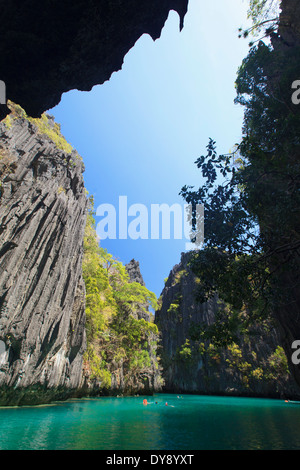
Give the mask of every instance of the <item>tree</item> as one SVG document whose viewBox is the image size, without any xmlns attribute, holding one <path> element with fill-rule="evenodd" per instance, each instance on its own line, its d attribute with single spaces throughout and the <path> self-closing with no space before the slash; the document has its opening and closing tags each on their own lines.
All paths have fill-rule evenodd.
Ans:
<svg viewBox="0 0 300 470">
<path fill-rule="evenodd" d="M 218 156 L 214 141 L 210 140 L 207 149 L 207 155 L 197 159 L 196 163 L 206 181 L 198 190 L 185 185 L 180 193 L 186 201 L 193 204 L 205 204 L 205 243 L 203 251 L 195 251 L 192 263 L 194 272 L 202 281 L 198 295 L 201 302 L 218 293 L 220 298 L 231 305 L 229 317 L 238 309 L 245 308 L 253 319 L 271 315 L 277 321 L 284 332 L 286 353 L 290 359 L 292 340 L 300 337 L 300 288 L 299 258 L 300 242 L 300 144 L 299 136 L 300 122 L 299 109 L 291 102 L 291 85 L 296 76 L 300 76 L 298 47 L 287 48 L 277 43 L 275 48 L 260 41 L 256 46 L 252 47 L 239 69 L 236 83 L 237 95 L 236 102 L 245 108 L 242 140 L 232 154 Z M 226 316 L 221 320 L 226 324 Z"/>
<path fill-rule="evenodd" d="M 248 19 L 252 20 L 252 26 L 244 30 L 240 27 L 239 32 L 240 32 L 239 37 L 242 37 L 246 38 L 250 36 L 255 37 L 259 36 L 260 40 L 274 34 L 277 30 L 279 22 L 279 16 L 281 0 L 249 0 Z M 251 46 L 254 45 L 253 39 L 250 43 Z"/>
<path fill-rule="evenodd" d="M 139 283 L 131 282 L 125 266 L 99 245 L 99 241 L 96 234 L 93 207 L 93 198 L 90 197 L 84 241 L 83 277 L 85 282 L 86 292 L 86 316 L 87 350 L 85 355 L 86 367 L 90 374 L 91 379 L 100 382 L 100 390 L 110 390 L 112 375 L 121 370 L 125 381 L 127 390 L 134 390 L 138 388 L 142 377 L 153 374 L 152 367 L 158 367 L 153 344 L 157 338 L 158 332 L 156 325 L 139 317 L 141 311 L 147 311 L 147 306 L 157 309 L 157 302 L 155 294 L 151 292 Z"/>
</svg>

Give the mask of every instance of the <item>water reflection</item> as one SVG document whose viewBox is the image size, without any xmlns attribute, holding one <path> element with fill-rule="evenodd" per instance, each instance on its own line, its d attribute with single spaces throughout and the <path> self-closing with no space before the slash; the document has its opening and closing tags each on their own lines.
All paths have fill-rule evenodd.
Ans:
<svg viewBox="0 0 300 470">
<path fill-rule="evenodd" d="M 174 395 L 158 395 L 154 397 L 148 397 L 149 406 L 143 406 L 143 398 L 106 398 L 72 401 L 48 407 L 0 409 L 0 449 L 54 449 L 155 450 L 266 449 L 300 449 L 300 430 L 298 426 L 300 415 L 300 406 L 290 405 L 278 400 L 267 400 L 220 397 L 183 396 L 180 400 Z"/>
</svg>

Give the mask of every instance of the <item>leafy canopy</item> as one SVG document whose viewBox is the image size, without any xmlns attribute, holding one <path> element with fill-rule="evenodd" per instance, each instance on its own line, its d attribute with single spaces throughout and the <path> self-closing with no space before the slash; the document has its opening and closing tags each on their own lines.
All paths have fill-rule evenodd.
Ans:
<svg viewBox="0 0 300 470">
<path fill-rule="evenodd" d="M 99 241 L 96 234 L 93 207 L 93 201 L 91 197 L 85 232 L 84 243 L 83 275 L 86 288 L 86 327 L 87 337 L 86 368 L 90 370 L 92 378 L 99 380 L 104 388 L 110 389 L 112 375 L 119 367 L 123 368 L 125 379 L 133 385 L 137 383 L 139 376 L 147 371 L 151 366 L 150 350 L 152 344 L 158 334 L 157 325 L 140 317 L 139 312 L 148 312 L 147 307 L 157 308 L 157 301 L 155 295 L 139 283 L 131 282 L 125 266 L 105 250 L 99 246 Z M 152 358 L 155 362 L 153 353 Z"/>
<path fill-rule="evenodd" d="M 299 267 L 297 251 L 300 247 L 300 151 L 299 130 L 300 126 L 299 111 L 291 104 L 291 83 L 299 70 L 299 47 L 283 53 L 274 50 L 260 41 L 257 46 L 252 47 L 239 69 L 236 84 L 237 95 L 236 102 L 245 108 L 242 140 L 231 154 L 218 156 L 215 143 L 211 138 L 207 147 L 207 154 L 198 158 L 195 162 L 204 182 L 197 190 L 190 186 L 184 186 L 180 193 L 188 203 L 205 205 L 205 239 L 204 250 L 193 253 L 192 268 L 201 281 L 198 293 L 199 300 L 203 302 L 216 294 L 232 307 L 230 315 L 245 307 L 255 319 L 271 314 L 276 306 L 289 302 L 290 288 L 282 280 L 287 272 L 293 273 L 293 281 L 299 280 Z"/>
</svg>

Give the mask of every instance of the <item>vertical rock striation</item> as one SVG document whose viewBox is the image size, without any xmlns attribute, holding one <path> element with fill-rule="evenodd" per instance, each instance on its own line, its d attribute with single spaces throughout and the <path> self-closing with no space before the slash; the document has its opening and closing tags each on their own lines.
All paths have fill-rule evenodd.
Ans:
<svg viewBox="0 0 300 470">
<path fill-rule="evenodd" d="M 183 253 L 179 264 L 173 268 L 167 280 L 160 299 L 160 307 L 155 316 L 155 321 L 162 335 L 160 351 L 163 369 L 163 376 L 165 383 L 165 391 L 178 393 L 225 394 L 251 396 L 278 397 L 283 396 L 296 397 L 300 396 L 299 388 L 289 373 L 286 358 L 284 354 L 278 328 L 268 322 L 253 325 L 246 334 L 240 334 L 237 342 L 228 347 L 221 347 L 217 348 L 207 339 L 202 339 L 195 333 L 200 325 L 203 331 L 215 324 L 218 313 L 222 306 L 216 297 L 203 304 L 196 301 L 195 295 L 199 279 L 194 276 L 189 267 L 190 253 Z"/>
<path fill-rule="evenodd" d="M 36 404 L 71 396 L 80 384 L 82 371 L 82 357 L 85 347 L 85 290 L 82 277 L 83 236 L 86 217 L 86 198 L 83 180 L 83 166 L 79 155 L 74 151 L 63 151 L 44 133 L 56 126 L 51 118 L 44 117 L 42 130 L 22 112 L 12 115 L 0 124 L 0 269 L 0 339 L 6 346 L 0 357 L 0 404 Z M 57 137 L 64 143 L 62 136 Z"/>
<path fill-rule="evenodd" d="M 277 303 L 274 307 L 274 315 L 280 327 L 283 345 L 289 361 L 290 368 L 300 388 L 300 369 L 298 364 L 292 362 L 293 346 L 300 338 L 300 255 L 299 251 L 300 239 L 300 228 L 299 205 L 297 201 L 297 194 L 299 194 L 299 124 L 300 106 L 292 98 L 293 89 L 292 84 L 300 78 L 300 2 L 296 0 L 281 0 L 280 5 L 281 11 L 279 19 L 278 32 L 271 35 L 272 53 L 270 62 L 264 65 L 264 72 L 267 78 L 267 89 L 269 94 L 278 104 L 278 109 L 283 105 L 282 111 L 285 118 L 282 122 L 282 136 L 292 128 L 291 122 L 295 119 L 295 138 L 287 137 L 286 142 L 290 147 L 286 154 L 283 170 L 277 170 L 278 178 L 273 181 L 277 191 L 279 187 L 285 199 L 281 201 L 274 197 L 274 215 L 282 207 L 286 214 L 291 216 L 291 220 L 288 224 L 286 215 L 272 218 L 272 210 L 268 210 L 269 222 L 267 226 L 272 236 L 268 238 L 267 244 L 269 252 L 274 254 L 270 257 L 270 269 L 273 273 L 274 287 L 277 291 Z M 280 168 L 280 160 L 283 156 L 278 152 L 276 165 Z M 265 175 L 265 182 L 269 179 L 272 185 L 273 175 Z M 261 222 L 261 231 L 264 236 L 264 226 Z M 282 227 L 282 231 L 278 233 L 278 224 Z M 287 115 L 285 110 L 289 110 Z"/>
<path fill-rule="evenodd" d="M 160 392 L 162 389 L 162 369 L 157 356 L 157 348 L 159 341 L 159 335 L 154 333 L 149 333 L 148 340 L 148 351 L 150 359 L 150 366 L 147 371 L 142 375 L 144 389 L 138 390 L 147 393 Z M 132 259 L 129 263 L 125 265 L 127 271 L 131 282 L 136 282 L 145 287 L 145 283 L 142 274 L 141 274 L 139 262 L 134 259 Z M 148 322 L 154 321 L 151 318 L 151 314 L 149 310 L 149 305 L 141 305 L 140 309 L 137 309 L 137 319 L 140 320 L 142 319 Z"/>
<path fill-rule="evenodd" d="M 125 266 L 130 279 L 130 282 L 136 282 L 140 284 L 145 287 L 145 283 L 141 273 L 140 268 L 139 262 L 133 259 L 128 263 Z M 141 307 L 137 312 L 137 319 L 141 319 L 142 318 L 147 321 L 150 321 L 151 319 L 149 311 L 149 305 L 141 305 Z"/>
<path fill-rule="evenodd" d="M 131 282 L 137 282 L 143 286 L 145 286 L 145 282 L 144 281 L 141 273 L 140 268 L 139 262 L 133 259 L 128 263 L 125 266 Z"/>
</svg>

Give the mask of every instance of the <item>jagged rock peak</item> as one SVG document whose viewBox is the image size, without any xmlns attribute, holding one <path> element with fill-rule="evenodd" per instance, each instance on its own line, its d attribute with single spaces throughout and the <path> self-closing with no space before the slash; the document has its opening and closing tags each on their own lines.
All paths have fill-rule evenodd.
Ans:
<svg viewBox="0 0 300 470">
<path fill-rule="evenodd" d="M 140 268 L 139 262 L 132 259 L 129 263 L 125 265 L 127 271 L 131 282 L 137 282 L 143 286 L 145 286 L 145 284 L 141 273 Z"/>
<path fill-rule="evenodd" d="M 136 282 L 140 284 L 145 287 L 146 287 L 141 273 L 140 268 L 139 262 L 133 259 L 128 263 L 125 266 L 129 276 L 130 282 Z M 146 321 L 150 321 L 151 318 L 149 312 L 149 305 L 141 305 L 141 308 L 137 310 L 137 318 L 141 319 L 142 318 L 146 320 Z"/>
</svg>

